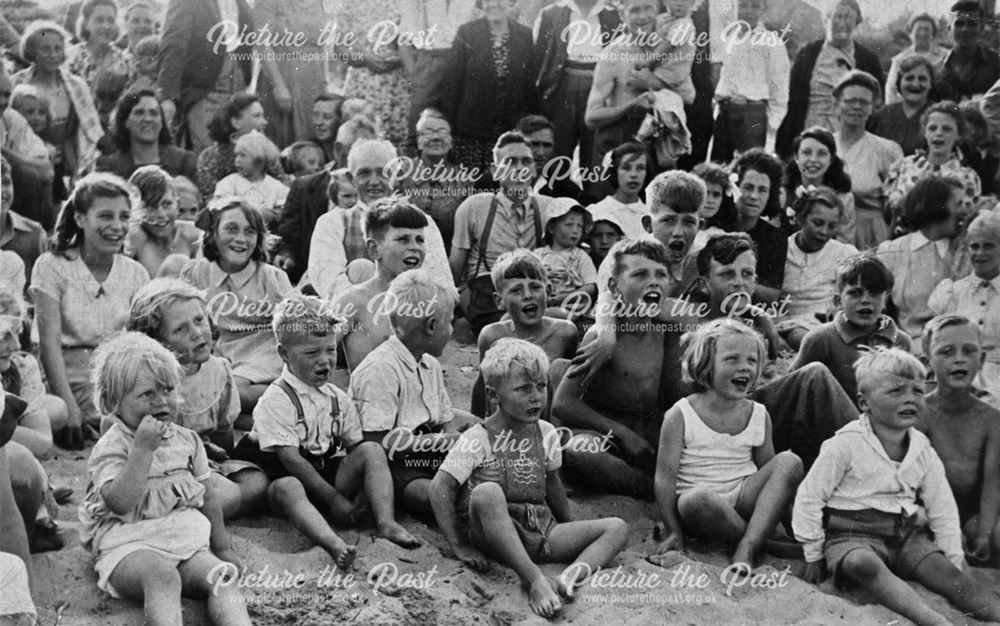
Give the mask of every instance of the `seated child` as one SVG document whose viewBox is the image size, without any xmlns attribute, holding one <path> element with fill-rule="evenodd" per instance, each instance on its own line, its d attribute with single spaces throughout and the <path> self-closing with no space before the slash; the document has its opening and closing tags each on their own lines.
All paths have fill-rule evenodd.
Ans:
<svg viewBox="0 0 1000 626">
<path fill-rule="evenodd" d="M 737 320 L 721 319 L 706 324 L 683 337 L 682 377 L 695 392 L 677 402 L 665 415 L 660 435 L 655 484 L 656 498 L 668 534 L 658 547 L 660 552 L 684 549 L 684 534 L 697 534 L 736 546 L 730 561 L 752 568 L 775 524 L 784 518 L 803 474 L 802 461 L 789 450 L 776 455 L 771 437 L 772 427 L 767 408 L 750 397 L 758 382 L 767 354 L 761 334 Z"/>
<path fill-rule="evenodd" d="M 331 172 L 330 177 L 330 181 L 327 188 L 327 194 L 330 204 L 330 208 L 349 209 L 353 208 L 358 202 L 358 192 L 357 188 L 354 184 L 351 172 L 346 168 L 339 168 Z"/>
<path fill-rule="evenodd" d="M 458 430 L 478 421 L 467 413 L 453 409 L 445 385 L 441 365 L 437 360 L 451 336 L 453 315 L 457 297 L 453 287 L 450 291 L 425 268 L 401 273 L 391 283 L 386 291 L 392 335 L 371 351 L 351 374 L 350 395 L 357 405 L 365 440 L 380 443 L 387 450 L 390 469 L 403 505 L 413 512 L 430 513 L 429 484 L 446 451 L 459 436 Z"/>
<path fill-rule="evenodd" d="M 699 230 L 692 245 L 692 249 L 696 251 L 701 249 L 711 237 L 722 234 L 727 231 L 720 225 L 731 222 L 735 219 L 735 208 L 730 190 L 729 174 L 723 166 L 709 162 L 697 164 L 691 172 L 702 179 L 706 186 L 705 201 L 698 213 L 701 221 Z"/>
<path fill-rule="evenodd" d="M 177 176 L 172 179 L 172 186 L 177 200 L 178 210 L 178 220 L 196 222 L 201 212 L 202 197 L 198 188 L 190 179 L 184 176 Z"/>
<path fill-rule="evenodd" d="M 618 217 L 611 209 L 601 208 L 592 205 L 590 209 L 593 223 L 588 239 L 590 250 L 590 257 L 596 268 L 600 267 L 613 245 L 622 239 L 625 235 Z"/>
<path fill-rule="evenodd" d="M 807 567 L 803 578 L 818 584 L 830 570 L 837 582 L 862 586 L 881 604 L 919 624 L 951 623 L 933 610 L 906 581 L 912 580 L 945 597 L 963 611 L 989 621 L 1000 621 L 1000 601 L 993 593 L 963 571 L 964 561 L 958 513 L 941 460 L 926 436 L 915 429 L 924 412 L 924 367 L 917 358 L 897 348 L 879 349 L 861 355 L 855 366 L 862 416 L 846 425 L 822 445 L 819 456 L 798 489 L 793 510 L 793 529 L 797 540 L 803 543 Z M 927 527 L 918 511 L 921 505 L 926 511 Z"/>
<path fill-rule="evenodd" d="M 276 231 L 278 218 L 288 194 L 288 186 L 268 174 L 269 164 L 278 161 L 280 156 L 277 148 L 264 134 L 257 131 L 251 131 L 235 140 L 235 172 L 219 180 L 214 191 L 213 198 L 241 197 L 251 206 L 260 211 L 270 230 Z"/>
<path fill-rule="evenodd" d="M 945 472 L 957 505 L 963 533 L 967 541 L 967 554 L 978 563 L 996 563 L 1000 552 L 1000 439 L 1000 411 L 975 397 L 973 385 L 982 357 L 982 333 L 978 326 L 965 317 L 945 314 L 934 318 L 925 326 L 923 335 L 924 351 L 935 374 L 937 388 L 926 396 L 927 412 L 919 430 L 925 433 L 944 464 Z"/>
<path fill-rule="evenodd" d="M 597 273 L 593 263 L 585 251 L 579 245 L 588 234 L 592 221 L 589 212 L 570 198 L 555 198 L 549 203 L 546 213 L 543 241 L 546 245 L 533 251 L 545 269 L 547 278 L 546 289 L 548 295 L 545 315 L 565 319 L 578 317 L 587 313 L 597 294 Z"/>
<path fill-rule="evenodd" d="M 651 499 L 662 413 L 658 406 L 664 343 L 662 329 L 652 321 L 666 297 L 669 283 L 666 248 L 658 241 L 646 239 L 632 240 L 626 239 L 616 244 L 609 254 L 615 268 L 609 283 L 615 301 L 616 339 L 611 357 L 596 372 L 589 387 L 584 387 L 581 377 L 564 377 L 554 394 L 552 415 L 564 425 L 575 429 L 574 439 L 566 453 L 566 469 L 583 482 L 602 490 Z M 585 337 L 583 343 L 596 334 L 596 328 L 591 328 Z M 602 442 L 600 437 L 609 437 L 613 444 L 608 450 L 608 441 Z"/>
<path fill-rule="evenodd" d="M 94 354 L 95 393 L 101 413 L 111 416 L 112 424 L 93 448 L 87 466 L 90 484 L 79 511 L 84 545 L 92 548 L 99 588 L 116 597 L 143 599 L 147 621 L 158 624 L 181 624 L 181 589 L 192 596 L 208 598 L 208 613 L 219 624 L 251 624 L 245 605 L 233 585 L 213 590 L 210 573 L 226 561 L 239 565 L 231 553 L 220 510 L 206 484 L 210 473 L 205 449 L 197 434 L 173 423 L 179 406 L 180 369 L 175 357 L 156 341 L 139 333 L 127 332 L 106 340 Z"/>
<path fill-rule="evenodd" d="M 937 314 L 950 313 L 966 316 L 977 323 L 982 333 L 985 361 L 976 382 L 977 386 L 1000 398 L 1000 290 L 1000 214 L 985 210 L 972 220 L 967 231 L 966 244 L 972 263 L 972 273 L 958 280 L 944 279 L 934 289 L 928 301 L 928 307 Z"/>
<path fill-rule="evenodd" d="M 24 446 L 38 459 L 45 460 L 53 453 L 53 431 L 64 427 L 68 417 L 65 404 L 60 397 L 46 394 L 38 362 L 32 354 L 20 350 L 19 338 L 24 325 L 25 306 L 19 294 L 8 286 L 0 285 L 0 376 L 4 389 L 27 403 L 26 408 L 19 418 L 13 436 L 13 441 Z"/>
<path fill-rule="evenodd" d="M 208 482 L 217 495 L 225 518 L 238 517 L 265 508 L 269 480 L 260 468 L 250 463 L 231 458 L 234 448 L 233 424 L 240 414 L 240 399 L 229 361 L 212 354 L 213 341 L 207 306 L 201 293 L 189 283 L 173 278 L 158 278 L 142 287 L 133 297 L 127 330 L 141 332 L 158 341 L 174 353 L 182 368 L 180 391 L 181 403 L 174 423 L 196 432 L 201 438 L 207 452 L 212 473 Z M 105 420 L 101 427 L 111 424 Z"/>
<path fill-rule="evenodd" d="M 133 56 L 134 62 L 133 72 L 128 81 L 129 89 L 135 91 L 142 89 L 154 89 L 158 87 L 159 56 L 161 43 L 160 36 L 150 35 L 141 39 L 136 43 Z"/>
<path fill-rule="evenodd" d="M 487 325 L 480 333 L 478 339 L 480 363 L 491 346 L 502 337 L 512 337 L 526 340 L 542 348 L 550 360 L 572 358 L 576 351 L 579 336 L 576 326 L 565 320 L 545 316 L 546 284 L 546 273 L 538 258 L 524 248 L 501 255 L 494 264 L 491 273 L 498 305 L 506 311 L 506 319 Z M 472 390 L 472 413 L 479 417 L 485 417 L 493 411 L 487 409 L 482 373 L 480 372 Z"/>
<path fill-rule="evenodd" d="M 395 521 L 393 485 L 384 451 L 378 443 L 364 441 L 356 408 L 349 395 L 328 381 L 336 362 L 338 322 L 327 314 L 324 302 L 314 297 L 295 295 L 283 301 L 274 316 L 273 327 L 279 353 L 285 365 L 281 377 L 268 387 L 255 409 L 253 431 L 240 442 L 241 453 L 249 460 L 256 460 L 273 479 L 291 478 L 292 485 L 285 488 L 285 498 L 297 491 L 302 497 L 297 511 L 288 511 L 289 517 L 304 534 L 329 552 L 340 569 L 349 568 L 356 555 L 356 547 L 348 545 L 337 536 L 314 507 L 324 509 L 337 524 L 352 525 L 358 522 L 366 508 L 370 507 L 376 522 L 378 535 L 407 548 L 415 547 L 420 543 Z M 273 509 L 281 511 L 285 500 L 272 501 Z"/>
<path fill-rule="evenodd" d="M 910 351 L 910 337 L 898 329 L 891 317 L 884 314 L 887 298 L 893 289 L 894 279 L 892 273 L 881 261 L 871 254 L 862 254 L 848 258 L 836 268 L 836 294 L 832 302 L 838 308 L 833 320 L 809 331 L 805 336 L 790 369 L 797 370 L 811 363 L 823 363 L 853 401 L 858 397 L 854 365 L 865 349 L 879 347 L 895 347 Z"/>
<path fill-rule="evenodd" d="M 570 601 L 585 572 L 602 568 L 626 546 L 629 526 L 618 517 L 572 522 L 569 502 L 558 472 L 562 461 L 558 433 L 550 423 L 540 420 L 546 401 L 548 359 L 542 349 L 521 339 L 502 338 L 488 352 L 482 364 L 488 392 L 497 409 L 486 421 L 467 430 L 447 455 L 431 484 L 432 504 L 436 518 L 454 557 L 476 569 L 486 569 L 486 560 L 480 550 L 514 569 L 529 594 L 530 608 L 546 619 L 560 614 L 563 600 Z M 534 561 L 563 561 L 574 559 L 557 582 L 546 577 Z"/>
<path fill-rule="evenodd" d="M 312 141 L 297 141 L 281 151 L 281 159 L 282 169 L 293 178 L 301 178 L 319 172 L 323 167 L 325 158 L 322 148 Z"/>
<path fill-rule="evenodd" d="M 614 222 L 626 237 L 630 238 L 643 236 L 647 231 L 644 227 L 643 220 L 648 214 L 647 205 L 640 196 L 646 179 L 648 160 L 646 147 L 640 143 L 631 141 L 614 148 L 610 153 L 610 170 L 609 183 L 613 192 L 601 200 L 587 208 L 593 215 L 596 224 L 598 213 L 606 213 L 615 216 Z"/>
<path fill-rule="evenodd" d="M 185 263 L 199 252 L 202 232 L 191 222 L 179 220 L 177 197 L 169 174 L 156 165 L 148 165 L 137 168 L 128 181 L 139 191 L 139 201 L 133 208 L 123 253 L 143 264 L 151 277 L 164 276 L 177 276 Z"/>
</svg>

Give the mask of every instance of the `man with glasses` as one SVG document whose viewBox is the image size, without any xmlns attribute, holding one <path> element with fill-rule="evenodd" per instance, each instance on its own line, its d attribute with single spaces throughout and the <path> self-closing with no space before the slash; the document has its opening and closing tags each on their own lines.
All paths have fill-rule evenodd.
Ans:
<svg viewBox="0 0 1000 626">
<path fill-rule="evenodd" d="M 960 0 L 951 7 L 950 30 L 956 46 L 946 57 L 935 89 L 942 99 L 949 99 L 959 102 L 969 99 L 975 95 L 985 93 L 1000 77 L 1000 56 L 982 43 L 980 39 L 984 29 L 985 15 L 983 7 L 975 0 Z"/>
</svg>

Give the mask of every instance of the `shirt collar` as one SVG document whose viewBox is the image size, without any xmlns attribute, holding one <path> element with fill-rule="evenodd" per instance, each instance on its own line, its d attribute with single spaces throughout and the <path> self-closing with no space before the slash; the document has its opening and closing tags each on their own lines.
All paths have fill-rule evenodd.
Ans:
<svg viewBox="0 0 1000 626">
<path fill-rule="evenodd" d="M 834 319 L 834 326 L 840 336 L 847 344 L 851 344 L 860 339 L 867 336 L 879 336 L 884 338 L 890 342 L 894 342 L 896 339 L 897 330 L 891 318 L 883 314 L 877 322 L 876 329 L 872 332 L 857 328 L 849 323 L 843 311 L 838 311 Z"/>
<path fill-rule="evenodd" d="M 297 393 L 307 395 L 312 394 L 314 395 L 319 394 L 325 396 L 336 398 L 336 386 L 328 382 L 317 388 L 302 381 L 299 377 L 292 373 L 286 363 L 283 367 L 280 378 L 288 383 Z"/>
<path fill-rule="evenodd" d="M 424 354 L 418 362 L 410 351 L 396 335 L 391 335 L 386 341 L 387 349 L 391 351 L 406 368 L 411 371 L 417 371 L 418 367 L 426 369 L 428 368 L 427 360 L 430 355 Z"/>
<path fill-rule="evenodd" d="M 858 419 L 850 423 L 842 429 L 846 431 L 852 430 L 860 433 L 866 442 L 881 456 L 887 460 L 894 462 L 889 456 L 875 433 L 870 420 L 869 414 L 865 412 L 860 415 Z M 913 461 L 922 451 L 926 441 L 922 435 L 915 428 L 911 427 L 908 430 L 908 447 L 903 460 L 899 462 L 900 466 Z"/>
<path fill-rule="evenodd" d="M 231 278 L 232 282 L 236 288 L 241 288 L 247 284 L 256 272 L 258 262 L 251 260 L 244 269 L 232 274 L 229 274 L 222 270 L 217 261 L 209 264 L 209 277 L 211 286 L 221 286 L 227 278 Z"/>
<path fill-rule="evenodd" d="M 855 45 L 853 39 L 849 42 L 847 49 L 844 49 L 833 46 L 829 39 L 824 39 L 824 46 L 836 55 L 845 57 L 845 58 L 849 59 L 852 67 L 855 65 Z"/>
</svg>

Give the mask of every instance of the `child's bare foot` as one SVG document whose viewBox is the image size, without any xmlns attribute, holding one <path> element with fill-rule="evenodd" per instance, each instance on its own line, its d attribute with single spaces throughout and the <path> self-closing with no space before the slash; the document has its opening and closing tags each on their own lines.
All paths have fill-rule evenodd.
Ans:
<svg viewBox="0 0 1000 626">
<path fill-rule="evenodd" d="M 379 537 L 384 538 L 402 547 L 409 549 L 417 548 L 421 545 L 420 541 L 408 532 L 400 525 L 393 521 L 379 526 L 376 535 Z"/>
<path fill-rule="evenodd" d="M 343 570 L 350 569 L 357 555 L 357 546 L 348 544 L 338 537 L 327 550 L 333 559 L 338 569 Z"/>
<path fill-rule="evenodd" d="M 551 619 L 559 614 L 562 610 L 563 606 L 559 596 L 554 589 L 549 579 L 543 575 L 539 575 L 537 579 L 531 583 L 528 589 L 529 597 L 529 603 L 533 611 L 539 615 L 547 619 Z"/>
<path fill-rule="evenodd" d="M 567 580 L 564 576 L 560 576 L 559 578 L 549 577 L 550 583 L 556 591 L 565 604 L 569 604 L 575 602 L 575 594 L 577 587 L 576 581 Z"/>
</svg>

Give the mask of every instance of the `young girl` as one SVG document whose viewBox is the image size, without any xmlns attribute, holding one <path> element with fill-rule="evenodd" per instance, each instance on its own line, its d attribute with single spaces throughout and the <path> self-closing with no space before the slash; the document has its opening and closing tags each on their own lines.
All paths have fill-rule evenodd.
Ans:
<svg viewBox="0 0 1000 626">
<path fill-rule="evenodd" d="M 69 196 L 64 179 L 66 174 L 64 165 L 59 157 L 59 151 L 51 141 L 52 113 L 50 101 L 34 86 L 29 84 L 21 84 L 14 88 L 11 93 L 10 106 L 24 117 L 35 134 L 44 141 L 55 170 L 52 184 L 53 202 L 61 202 Z"/>
<path fill-rule="evenodd" d="M 706 162 L 696 166 L 691 172 L 704 181 L 706 186 L 705 203 L 699 211 L 699 216 L 701 220 L 700 228 L 692 244 L 692 250 L 700 250 L 713 236 L 725 233 L 720 224 L 731 223 L 735 220 L 735 210 L 730 189 L 729 175 L 725 168 L 714 163 Z"/>
<path fill-rule="evenodd" d="M 139 192 L 140 202 L 133 208 L 129 231 L 124 248 L 124 254 L 139 261 L 146 269 L 150 276 L 176 276 L 187 260 L 194 257 L 198 251 L 201 232 L 191 222 L 179 221 L 178 201 L 169 175 L 156 164 L 139 167 L 128 180 Z"/>
<path fill-rule="evenodd" d="M 345 168 L 340 168 L 331 172 L 330 179 L 327 189 L 330 210 L 337 209 L 348 209 L 352 208 L 357 204 L 358 198 L 358 191 L 353 182 L 353 178 L 349 170 Z"/>
<path fill-rule="evenodd" d="M 206 447 L 212 471 L 209 483 L 217 495 L 225 518 L 236 517 L 265 507 L 269 481 L 261 469 L 250 463 L 230 458 L 234 447 L 233 424 L 240 414 L 240 400 L 230 364 L 224 359 L 211 353 L 213 343 L 211 326 L 204 298 L 192 285 L 173 278 L 158 278 L 141 288 L 133 300 L 127 329 L 144 333 L 161 343 L 175 354 L 182 368 L 180 391 L 182 400 L 174 423 L 197 432 Z"/>
<path fill-rule="evenodd" d="M 196 222 L 201 210 L 202 198 L 197 186 L 195 183 L 185 176 L 177 176 L 172 179 L 172 187 L 176 196 L 178 208 L 178 220 L 185 221 Z"/>
<path fill-rule="evenodd" d="M 323 167 L 325 158 L 322 148 L 314 142 L 308 141 L 298 141 L 287 147 L 281 153 L 281 160 L 283 171 L 294 179 L 304 177 L 319 172 Z"/>
<path fill-rule="evenodd" d="M 800 459 L 789 451 L 774 455 L 771 420 L 764 406 L 749 399 L 761 373 L 766 353 L 764 341 L 756 331 L 737 320 L 719 319 L 683 336 L 682 377 L 695 391 L 667 410 L 661 430 L 655 482 L 656 500 L 666 527 L 666 537 L 658 547 L 659 554 L 684 548 L 684 534 L 696 534 L 711 539 L 720 539 L 736 547 L 730 560 L 749 572 L 771 531 L 786 514 L 804 470 Z"/>
<path fill-rule="evenodd" d="M 201 213 L 197 224 L 205 233 L 203 248 L 204 258 L 189 261 L 181 271 L 181 278 L 206 291 L 210 315 L 220 334 L 215 347 L 218 354 L 230 360 L 239 391 L 242 413 L 249 415 L 263 391 L 281 373 L 282 365 L 270 328 L 273 309 L 294 290 L 285 272 L 266 263 L 265 242 L 267 231 L 260 213 L 240 199 L 234 198 L 211 206 Z"/>
<path fill-rule="evenodd" d="M 626 237 L 630 238 L 643 236 L 646 232 L 643 223 L 643 218 L 648 212 L 645 202 L 639 196 L 645 182 L 647 166 L 646 148 L 641 144 L 634 142 L 629 142 L 616 147 L 610 154 L 610 184 L 614 192 L 602 200 L 588 207 L 589 211 L 610 210 L 616 215 Z"/>
<path fill-rule="evenodd" d="M 586 302 L 593 302 L 596 297 L 597 272 L 593 263 L 585 251 L 579 246 L 581 241 L 588 233 L 592 224 L 590 213 L 571 198 L 556 198 L 548 205 L 544 239 L 546 246 L 533 250 L 547 272 L 548 307 L 544 315 L 566 319 L 568 315 L 561 307 L 573 294 L 584 293 L 590 298 Z"/>
<path fill-rule="evenodd" d="M 799 187 L 805 188 L 825 186 L 835 190 L 844 208 L 843 219 L 835 237 L 842 242 L 858 246 L 858 226 L 850 177 L 844 170 L 844 164 L 837 154 L 835 137 L 829 131 L 821 127 L 811 127 L 798 136 L 793 144 L 794 156 L 785 167 L 785 183 L 786 201 L 790 205 L 794 204 Z M 797 227 L 792 211 L 786 211 L 783 222 L 786 232 L 791 234 Z"/>
<path fill-rule="evenodd" d="M 235 150 L 234 163 L 237 171 L 221 179 L 215 187 L 214 198 L 239 196 L 245 199 L 249 205 L 260 211 L 266 222 L 272 230 L 276 229 L 278 217 L 288 194 L 288 187 L 278 180 L 267 174 L 269 164 L 279 159 L 279 153 L 275 145 L 260 131 L 251 131 L 235 140 Z"/>
<path fill-rule="evenodd" d="M 251 624 L 246 609 L 234 585 L 212 589 L 218 573 L 234 574 L 223 562 L 234 563 L 218 505 L 206 484 L 210 474 L 205 448 L 195 432 L 174 424 L 179 406 L 178 386 L 182 380 L 176 358 L 165 348 L 144 334 L 123 333 L 101 345 L 95 355 L 94 380 L 101 411 L 110 416 L 111 424 L 95 446 L 88 461 L 89 486 L 79 511 L 82 539 L 93 551 L 99 587 L 114 597 L 142 598 L 147 622 L 158 624 L 180 624 L 182 587 L 190 596 L 208 596 L 208 613 L 215 624 Z"/>
<path fill-rule="evenodd" d="M 788 237 L 788 246 L 782 291 L 787 295 L 786 317 L 778 323 L 777 329 L 790 346 L 797 350 L 806 332 L 822 324 L 817 315 L 832 319 L 836 289 L 836 271 L 839 264 L 846 259 L 857 254 L 858 250 L 852 245 L 833 239 L 843 221 L 844 208 L 840 200 L 841 196 L 827 186 L 807 191 L 801 190 L 792 207 L 796 215 L 800 230 Z"/>
<path fill-rule="evenodd" d="M 83 425 L 96 429 L 99 423 L 90 380 L 90 357 L 95 347 L 106 337 L 124 328 L 132 295 L 150 279 L 148 273 L 141 264 L 119 253 L 127 232 L 131 197 L 127 183 L 114 175 L 95 173 L 80 179 L 58 216 L 52 250 L 40 256 L 34 267 L 29 292 L 35 305 L 41 359 L 50 387 L 66 404 L 68 411 L 67 425 L 55 435 L 56 443 L 67 449 L 83 449 Z"/>
</svg>

